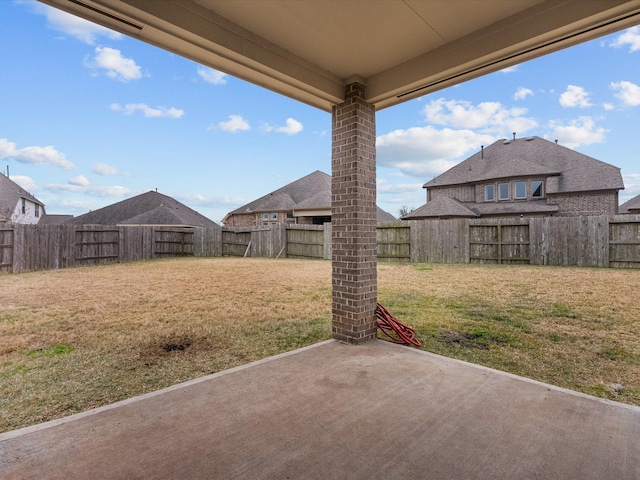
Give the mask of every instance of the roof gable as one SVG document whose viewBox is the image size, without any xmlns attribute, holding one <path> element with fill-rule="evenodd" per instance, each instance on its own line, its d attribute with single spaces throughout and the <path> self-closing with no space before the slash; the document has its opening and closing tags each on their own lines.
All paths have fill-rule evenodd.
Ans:
<svg viewBox="0 0 640 480">
<path fill-rule="evenodd" d="M 44 207 L 44 204 L 31 194 L 25 190 L 19 185 L 3 174 L 0 174 L 0 209 L 9 209 L 9 214 L 11 214 L 22 197 L 34 203 Z"/>
<path fill-rule="evenodd" d="M 114 225 L 125 224 L 148 225 L 180 225 L 209 227 L 218 225 L 207 218 L 183 204 L 168 196 L 152 191 L 145 193 L 79 216 L 73 219 L 68 223 L 75 224 L 91 224 Z"/>
<path fill-rule="evenodd" d="M 619 168 L 536 136 L 511 140 L 499 140 L 425 184 L 424 188 L 469 184 L 505 178 L 538 176 L 539 177 L 549 177 L 546 189 L 547 193 L 557 193 L 600 190 L 622 189 L 624 186 Z"/>
</svg>

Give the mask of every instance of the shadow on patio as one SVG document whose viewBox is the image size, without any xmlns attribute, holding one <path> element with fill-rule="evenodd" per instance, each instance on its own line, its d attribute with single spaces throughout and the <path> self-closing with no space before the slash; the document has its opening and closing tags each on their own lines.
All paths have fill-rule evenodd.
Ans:
<svg viewBox="0 0 640 480">
<path fill-rule="evenodd" d="M 604 479 L 640 478 L 640 408 L 592 397 L 425 352 L 380 341 L 354 346 L 333 340 L 67 418 L 0 435 L 0 476 L 4 479 L 132 479 L 136 478 L 227 479 L 403 479 L 407 478 L 452 479 L 521 478 Z"/>
</svg>

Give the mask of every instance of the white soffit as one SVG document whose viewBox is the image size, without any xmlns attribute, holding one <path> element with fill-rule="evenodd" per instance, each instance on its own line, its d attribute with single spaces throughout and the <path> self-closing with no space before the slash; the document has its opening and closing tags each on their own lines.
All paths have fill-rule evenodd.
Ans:
<svg viewBox="0 0 640 480">
<path fill-rule="evenodd" d="M 39 0 L 51 5 L 201 63 L 325 110 L 342 101 L 345 85 L 356 80 L 366 85 L 367 100 L 380 109 L 640 23 L 640 0 L 322 0 Z"/>
</svg>

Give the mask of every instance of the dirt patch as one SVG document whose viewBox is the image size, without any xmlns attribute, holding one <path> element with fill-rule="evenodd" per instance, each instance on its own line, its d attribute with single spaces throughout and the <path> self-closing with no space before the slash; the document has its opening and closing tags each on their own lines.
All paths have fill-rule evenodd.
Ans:
<svg viewBox="0 0 640 480">
<path fill-rule="evenodd" d="M 491 338 L 486 332 L 470 332 L 454 331 L 442 329 L 438 333 L 440 342 L 444 343 L 451 346 L 456 346 L 464 348 L 470 348 L 486 350 L 490 348 Z"/>
</svg>

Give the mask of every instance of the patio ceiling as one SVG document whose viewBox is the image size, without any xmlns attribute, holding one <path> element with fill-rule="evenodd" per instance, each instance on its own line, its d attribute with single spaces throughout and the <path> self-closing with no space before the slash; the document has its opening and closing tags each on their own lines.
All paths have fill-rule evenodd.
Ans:
<svg viewBox="0 0 640 480">
<path fill-rule="evenodd" d="M 344 100 L 345 85 L 357 81 L 366 86 L 367 101 L 380 109 L 640 23 L 640 0 L 380 0 L 368 2 L 357 0 L 39 0 L 48 4 L 185 57 L 327 111 Z"/>
</svg>

